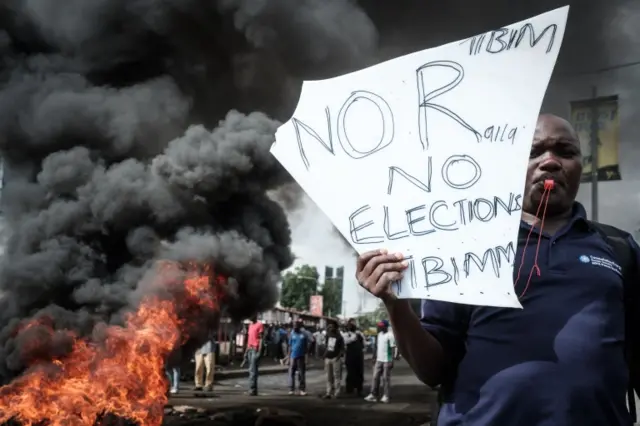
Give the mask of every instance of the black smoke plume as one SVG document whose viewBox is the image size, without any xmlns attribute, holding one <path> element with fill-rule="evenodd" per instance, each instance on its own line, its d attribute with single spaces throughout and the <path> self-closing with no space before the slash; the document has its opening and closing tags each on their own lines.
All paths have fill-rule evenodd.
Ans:
<svg viewBox="0 0 640 426">
<path fill-rule="evenodd" d="M 98 322 L 117 323 L 139 298 L 141 278 L 158 259 L 212 262 L 220 273 L 236 279 L 235 296 L 227 301 L 226 310 L 237 319 L 272 306 L 276 299 L 280 272 L 292 263 L 289 226 L 283 208 L 266 194 L 296 206 L 289 177 L 268 152 L 280 120 L 287 120 L 297 102 L 302 79 L 324 77 L 365 64 L 377 44 L 376 30 L 367 16 L 349 0 L 5 0 L 0 7 L 0 149 L 6 171 L 2 205 L 8 238 L 0 268 L 0 381 L 19 374 L 33 349 L 59 353 L 69 346 L 60 335 L 35 345 L 18 330 L 26 320 L 47 316 L 58 330 L 69 329 L 89 335 Z"/>
</svg>

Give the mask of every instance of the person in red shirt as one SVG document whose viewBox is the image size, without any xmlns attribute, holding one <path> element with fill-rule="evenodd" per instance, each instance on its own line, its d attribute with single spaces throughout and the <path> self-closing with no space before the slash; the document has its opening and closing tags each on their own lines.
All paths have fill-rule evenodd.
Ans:
<svg viewBox="0 0 640 426">
<path fill-rule="evenodd" d="M 259 322 L 255 314 L 250 320 L 251 322 L 248 329 L 247 339 L 247 346 L 249 365 L 249 389 L 248 394 L 254 396 L 258 394 L 257 384 L 258 378 L 258 366 L 262 345 L 264 330 L 263 323 Z"/>
</svg>

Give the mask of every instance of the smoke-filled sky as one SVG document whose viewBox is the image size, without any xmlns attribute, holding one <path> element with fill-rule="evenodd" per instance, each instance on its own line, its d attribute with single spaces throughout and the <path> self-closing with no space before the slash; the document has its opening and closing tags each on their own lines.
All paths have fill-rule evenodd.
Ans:
<svg viewBox="0 0 640 426">
<path fill-rule="evenodd" d="M 351 256 L 315 207 L 304 208 L 299 191 L 268 151 L 279 123 L 288 119 L 296 105 L 302 80 L 337 75 L 400 54 L 452 41 L 562 5 L 556 0 L 525 2 L 515 9 L 508 0 L 485 0 L 480 8 L 461 0 L 434 2 L 419 0 L 361 0 L 362 9 L 352 0 L 46 0 L 5 0 L 0 6 L 0 153 L 5 160 L 6 183 L 2 199 L 9 235 L 0 270 L 0 380 L 18 373 L 32 354 L 64 351 L 67 343 L 61 334 L 36 345 L 26 345 L 32 336 L 16 332 L 19 322 L 47 314 L 58 328 L 89 334 L 97 321 L 117 322 L 140 298 L 138 283 L 156 259 L 213 261 L 221 273 L 235 277 L 238 283 L 226 309 L 240 317 L 274 304 L 279 273 L 295 260 L 290 248 L 292 234 L 283 205 L 294 222 L 294 253 L 321 268 L 326 264 L 344 264 L 347 288 L 354 271 Z M 567 37 L 584 41 L 558 64 L 578 64 L 598 56 L 599 14 L 572 7 Z"/>
<path fill-rule="evenodd" d="M 123 313 L 135 306 L 142 294 L 138 284 L 157 259 L 212 262 L 220 273 L 236 279 L 226 307 L 233 316 L 242 317 L 275 304 L 280 271 L 293 264 L 290 229 L 283 206 L 296 206 L 298 194 L 289 177 L 269 153 L 279 121 L 288 119 L 295 106 L 302 80 L 340 73 L 369 62 L 377 45 L 377 32 L 367 16 L 347 0 L 32 0 L 7 0 L 0 5 L 0 150 L 5 162 L 5 184 L 2 200 L 9 235 L 0 269 L 0 380 L 21 372 L 29 358 L 67 351 L 70 343 L 63 332 L 48 337 L 33 327 L 24 330 L 19 324 L 42 315 L 51 318 L 56 329 L 90 334 L 97 321 L 120 322 Z"/>
</svg>

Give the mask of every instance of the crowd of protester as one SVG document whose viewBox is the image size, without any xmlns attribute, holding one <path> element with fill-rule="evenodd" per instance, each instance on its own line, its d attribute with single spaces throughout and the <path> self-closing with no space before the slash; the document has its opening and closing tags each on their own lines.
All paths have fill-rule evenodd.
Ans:
<svg viewBox="0 0 640 426">
<path fill-rule="evenodd" d="M 361 397 L 364 391 L 365 371 L 364 353 L 369 349 L 373 352 L 373 376 L 370 392 L 364 400 L 389 402 L 391 368 L 397 353 L 393 336 L 386 321 L 378 323 L 378 335 L 367 338 L 359 328 L 353 318 L 341 324 L 335 321 L 329 321 L 326 329 L 305 326 L 301 320 L 284 323 L 265 324 L 254 317 L 233 335 L 227 336 L 230 342 L 229 355 L 232 361 L 236 354 L 243 353 L 240 368 L 249 368 L 249 384 L 247 394 L 253 396 L 257 395 L 261 360 L 270 360 L 275 363 L 288 366 L 288 390 L 290 395 L 307 395 L 306 374 L 309 358 L 314 358 L 324 364 L 326 387 L 324 398 L 337 398 L 343 393 Z M 193 352 L 191 359 L 194 365 L 193 391 L 213 392 L 215 370 L 220 347 L 216 331 L 211 331 L 204 342 Z M 166 370 L 171 395 L 180 391 L 181 367 L 184 363 L 182 350 L 177 350 L 167 359 Z"/>
</svg>

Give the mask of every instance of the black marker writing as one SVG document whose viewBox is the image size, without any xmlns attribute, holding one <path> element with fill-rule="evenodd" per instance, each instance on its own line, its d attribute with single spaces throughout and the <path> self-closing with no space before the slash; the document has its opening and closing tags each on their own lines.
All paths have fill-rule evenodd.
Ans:
<svg viewBox="0 0 640 426">
<path fill-rule="evenodd" d="M 384 237 L 380 236 L 373 236 L 358 238 L 358 232 L 361 231 L 374 224 L 373 220 L 367 221 L 358 225 L 355 224 L 355 219 L 362 214 L 372 209 L 369 205 L 365 205 L 360 208 L 354 212 L 349 216 L 350 230 L 350 235 L 351 239 L 354 243 L 361 244 L 378 244 L 384 242 Z"/>
<path fill-rule="evenodd" d="M 404 276 L 408 277 L 411 289 L 418 289 L 418 280 L 417 280 L 415 264 L 413 256 L 405 256 L 403 260 L 407 262 L 408 264 L 407 268 L 405 269 Z M 394 283 L 396 286 L 397 293 L 399 296 L 402 292 L 402 281 L 397 281 Z"/>
<path fill-rule="evenodd" d="M 352 158 L 357 159 L 363 158 L 380 151 L 392 143 L 394 136 L 394 119 L 392 110 L 386 101 L 378 95 L 371 92 L 363 91 L 355 91 L 345 102 L 339 112 L 337 120 L 337 131 L 338 139 L 345 153 Z M 360 101 L 368 101 L 375 105 L 380 114 L 376 119 L 381 120 L 382 126 L 382 134 L 376 145 L 371 149 L 364 151 L 357 149 L 347 135 L 349 128 L 355 133 L 365 123 L 354 121 L 349 126 L 348 115 L 349 108 L 355 103 Z"/>
<path fill-rule="evenodd" d="M 336 130 L 339 142 L 345 154 L 355 159 L 363 158 L 380 151 L 391 144 L 394 138 L 395 126 L 393 113 L 387 102 L 377 94 L 365 91 L 355 91 L 349 96 L 340 109 L 337 119 Z M 362 124 L 354 121 L 349 124 L 348 116 L 349 108 L 357 101 L 367 101 L 376 106 L 380 116 L 371 118 L 382 122 L 382 134 L 377 142 L 371 149 L 365 150 L 359 149 L 354 146 L 347 133 L 357 134 Z M 336 155 L 333 143 L 333 132 L 330 108 L 326 107 L 325 111 L 327 131 L 327 137 L 323 138 L 316 130 L 301 120 L 295 117 L 291 119 L 295 134 L 301 159 L 307 170 L 309 170 L 311 163 L 305 150 L 303 142 L 303 134 L 307 135 L 317 142 L 330 154 Z"/>
<path fill-rule="evenodd" d="M 411 235 L 416 236 L 421 236 L 430 234 L 436 231 L 435 227 L 429 228 L 427 224 L 427 229 L 423 229 L 421 230 L 419 226 L 416 227 L 417 224 L 424 222 L 427 217 L 425 213 L 422 212 L 426 210 L 426 205 L 418 205 L 420 206 L 413 207 L 405 211 L 406 217 L 406 221 L 408 229 Z"/>
<path fill-rule="evenodd" d="M 482 170 L 479 164 L 473 157 L 466 155 L 452 155 L 445 160 L 441 167 L 441 174 L 443 182 L 453 189 L 469 189 L 479 181 L 482 175 Z M 432 156 L 428 156 L 426 167 L 426 179 L 420 179 L 407 171 L 397 166 L 389 166 L 389 170 L 387 190 L 387 194 L 391 196 L 397 176 L 400 176 L 417 188 L 427 193 L 431 193 L 433 164 Z M 458 178 L 461 175 L 459 167 L 456 171 L 456 167 L 456 166 L 467 165 L 474 169 L 472 177 L 466 179 L 458 182 L 453 180 L 454 177 Z"/>
<path fill-rule="evenodd" d="M 404 276 L 408 278 L 412 289 L 416 289 L 422 284 L 423 288 L 428 289 L 446 284 L 459 285 L 465 280 L 472 284 L 480 274 L 488 274 L 500 279 L 502 267 L 513 265 L 515 258 L 515 249 L 512 241 L 506 244 L 490 247 L 480 253 L 468 252 L 458 256 L 451 257 L 446 260 L 437 255 L 427 255 L 415 260 L 413 256 L 405 257 L 409 264 Z M 422 268 L 415 268 L 416 261 L 420 264 Z M 462 272 L 459 266 L 459 260 L 462 260 Z M 403 288 L 398 287 L 399 295 Z"/>
<path fill-rule="evenodd" d="M 508 265 L 512 265 L 515 259 L 516 253 L 513 242 L 509 242 L 506 246 L 496 246 L 495 248 L 496 260 L 498 268 L 502 268 L 503 264 L 503 256 L 507 266 Z"/>
<path fill-rule="evenodd" d="M 487 222 L 494 218 L 498 217 L 499 211 L 503 211 L 510 215 L 514 212 L 521 211 L 522 207 L 521 203 L 522 195 L 510 193 L 508 202 L 505 202 L 501 197 L 495 196 L 490 200 L 484 199 L 469 200 L 465 199 L 457 200 L 451 204 L 458 209 L 458 215 L 461 225 L 465 225 L 476 219 Z M 482 213 L 482 207 L 486 208 L 490 206 L 492 208 L 491 213 Z"/>
<path fill-rule="evenodd" d="M 387 194 L 391 195 L 393 187 L 394 179 L 396 174 L 403 177 L 412 184 L 425 192 L 430 193 L 431 191 L 432 165 L 432 158 L 430 155 L 427 160 L 427 178 L 425 182 L 411 175 L 407 172 L 399 167 L 395 166 L 389 166 L 389 177 L 388 181 Z"/>
<path fill-rule="evenodd" d="M 510 216 L 515 212 L 522 211 L 521 203 L 522 195 L 509 193 L 508 197 L 493 196 L 489 198 L 463 199 L 450 203 L 440 199 L 430 203 L 418 203 L 407 208 L 403 206 L 393 205 L 382 206 L 381 210 L 373 210 L 370 205 L 364 205 L 353 212 L 349 217 L 349 222 L 351 241 L 355 244 L 379 244 L 385 241 L 396 240 L 411 237 L 424 237 L 439 231 L 455 231 L 475 220 L 486 223 L 500 217 Z"/>
<path fill-rule="evenodd" d="M 518 129 L 517 127 L 511 127 L 507 124 L 503 124 L 505 125 L 491 126 L 486 128 L 483 134 L 485 140 L 493 142 L 501 142 L 510 141 L 512 145 L 514 144 L 516 137 Z"/>
<path fill-rule="evenodd" d="M 528 23 L 520 27 L 516 28 L 501 28 L 463 41 L 460 44 L 469 43 L 469 55 L 473 56 L 479 54 L 484 51 L 491 54 L 496 54 L 501 52 L 518 48 L 525 39 L 528 40 L 528 44 L 530 48 L 535 48 L 547 34 L 548 41 L 545 53 L 549 53 L 552 51 L 556 36 L 557 28 L 557 24 L 551 24 L 547 26 L 536 36 L 536 30 L 532 24 Z"/>
<path fill-rule="evenodd" d="M 425 288 L 428 289 L 435 286 L 446 284 L 452 280 L 452 276 L 448 272 L 441 270 L 445 263 L 438 257 L 431 256 L 420 259 L 424 270 L 425 278 Z"/>
<path fill-rule="evenodd" d="M 409 236 L 409 230 L 403 230 L 393 233 L 390 228 L 389 213 L 389 209 L 387 206 L 383 206 L 384 214 L 384 223 L 383 227 L 385 235 L 388 240 L 395 240 L 407 237 Z"/>
<path fill-rule="evenodd" d="M 303 146 L 300 130 L 304 130 L 309 135 L 323 146 L 329 153 L 334 154 L 331 125 L 331 120 L 328 106 L 325 110 L 328 132 L 328 141 L 325 142 L 323 138 L 319 136 L 317 132 L 309 126 L 296 118 L 292 118 L 292 122 L 295 132 L 298 146 L 301 158 L 306 168 L 309 170 L 310 164 Z"/>
<path fill-rule="evenodd" d="M 470 272 L 471 262 L 478 268 L 480 272 L 484 272 L 488 262 L 491 260 L 491 266 L 496 277 L 499 277 L 499 269 L 497 263 L 497 259 L 495 251 L 493 249 L 489 249 L 484 252 L 482 259 L 476 254 L 471 252 L 464 255 L 464 261 L 463 266 L 465 274 L 465 277 L 468 277 Z"/>
<path fill-rule="evenodd" d="M 454 231 L 459 229 L 456 225 L 456 221 L 452 219 L 449 219 L 450 222 L 446 223 L 442 223 L 436 216 L 438 210 L 443 209 L 443 208 L 448 211 L 449 207 L 446 202 L 442 201 L 437 201 L 431 205 L 429 216 L 429 223 L 433 224 L 434 228 L 445 231 Z"/>
<path fill-rule="evenodd" d="M 447 185 L 453 189 L 466 189 L 471 188 L 474 184 L 478 182 L 482 174 L 481 166 L 471 156 L 465 155 L 453 155 L 448 158 L 445 161 L 442 168 L 442 179 Z M 462 162 L 467 163 L 474 167 L 474 173 L 473 177 L 465 182 L 456 183 L 452 181 L 450 170 L 451 166 L 452 166 Z"/>
<path fill-rule="evenodd" d="M 464 80 L 464 68 L 459 64 L 452 61 L 433 61 L 422 66 L 416 70 L 419 102 L 418 112 L 419 132 L 420 139 L 423 149 L 428 149 L 429 145 L 428 126 L 428 111 L 433 110 L 437 111 L 451 118 L 475 136 L 477 143 L 481 141 L 482 135 L 457 114 L 448 108 L 432 102 L 438 97 L 456 88 Z M 455 74 L 452 80 L 445 85 L 430 91 L 429 83 L 432 79 L 428 76 L 428 72 L 435 68 L 444 68 L 451 69 Z"/>
</svg>

